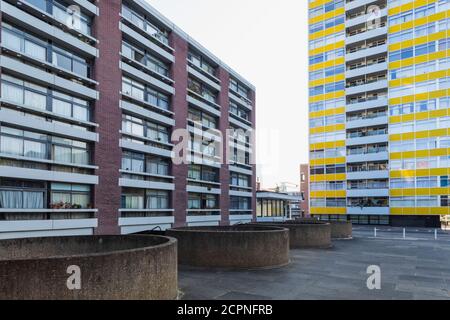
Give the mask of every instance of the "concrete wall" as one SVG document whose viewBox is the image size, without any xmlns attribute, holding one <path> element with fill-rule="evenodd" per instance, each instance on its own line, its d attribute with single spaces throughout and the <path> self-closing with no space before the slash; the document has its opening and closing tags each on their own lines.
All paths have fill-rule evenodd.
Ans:
<svg viewBox="0 0 450 320">
<path fill-rule="evenodd" d="M 236 226 L 238 227 L 198 227 L 171 229 L 166 231 L 166 235 L 178 239 L 178 257 L 180 265 L 187 265 L 195 267 L 237 269 L 246 269 L 275 267 L 285 265 L 289 262 L 289 234 L 288 229 L 269 227 Z"/>
<path fill-rule="evenodd" d="M 171 238 L 152 236 L 90 236 L 82 237 L 44 238 L 0 241 L 0 299 L 56 299 L 60 300 L 83 299 L 175 299 L 177 295 L 177 255 L 176 240 Z M 68 290 L 67 281 L 71 274 L 67 274 L 67 268 L 74 265 L 79 266 L 81 274 L 81 290 Z"/>
</svg>

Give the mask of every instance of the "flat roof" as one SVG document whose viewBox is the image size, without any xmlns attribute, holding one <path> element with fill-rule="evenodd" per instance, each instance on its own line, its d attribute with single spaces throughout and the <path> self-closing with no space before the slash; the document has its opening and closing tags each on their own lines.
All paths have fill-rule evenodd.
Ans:
<svg viewBox="0 0 450 320">
<path fill-rule="evenodd" d="M 279 200 L 296 201 L 300 201 L 301 199 L 300 195 L 298 196 L 293 196 L 286 193 L 280 193 L 268 191 L 257 191 L 256 193 L 257 199 L 274 199 Z"/>
</svg>

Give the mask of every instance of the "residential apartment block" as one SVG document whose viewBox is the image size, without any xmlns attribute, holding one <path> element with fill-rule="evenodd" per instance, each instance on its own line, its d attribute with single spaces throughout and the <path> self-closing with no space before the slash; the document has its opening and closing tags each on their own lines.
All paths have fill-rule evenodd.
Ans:
<svg viewBox="0 0 450 320">
<path fill-rule="evenodd" d="M 334 220 L 349 220 L 361 224 L 376 224 L 438 226 L 440 216 L 450 215 L 450 106 L 449 102 L 450 82 L 450 0 L 309 0 L 309 79 L 310 151 L 310 210 L 312 215 Z"/>
<path fill-rule="evenodd" d="M 126 234 L 174 226 L 230 224 L 249 221 L 256 217 L 256 182 L 255 167 L 251 162 L 254 141 L 246 134 L 255 127 L 255 87 L 154 9 L 144 0 L 0 0 L 1 45 L 0 68 L 0 238 L 65 235 Z M 175 149 L 181 139 L 172 139 L 179 130 L 188 133 L 184 140 L 188 147 L 184 162 L 176 165 L 172 161 L 179 151 Z M 241 130 L 230 136 L 227 129 Z M 220 161 L 226 153 L 231 161 Z M 208 137 L 207 143 L 196 136 Z M 229 143 L 216 144 L 221 138 Z"/>
</svg>

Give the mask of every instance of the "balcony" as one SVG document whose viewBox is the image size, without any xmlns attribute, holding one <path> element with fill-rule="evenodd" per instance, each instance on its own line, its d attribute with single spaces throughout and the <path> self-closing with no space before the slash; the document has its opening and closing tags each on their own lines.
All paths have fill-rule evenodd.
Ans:
<svg viewBox="0 0 450 320">
<path fill-rule="evenodd" d="M 371 81 L 362 81 L 354 84 L 350 84 L 346 89 L 346 95 L 351 95 L 364 92 L 380 90 L 381 89 L 387 89 L 388 87 L 388 80 L 386 79 L 379 79 L 381 80 Z"/>
<path fill-rule="evenodd" d="M 347 139 L 347 146 L 363 145 L 367 144 L 371 144 L 388 142 L 389 140 L 389 136 L 386 131 L 386 133 L 384 134 L 376 134 L 376 133 L 358 136 L 349 136 Z"/>
<path fill-rule="evenodd" d="M 53 171 L 37 169 L 33 169 L 17 167 L 4 166 L 0 166 L 0 177 L 8 178 L 34 180 L 57 182 L 69 183 L 82 184 L 89 184 L 94 185 L 98 184 L 98 176 L 92 175 L 73 173 L 67 172 Z"/>
<path fill-rule="evenodd" d="M 363 31 L 360 32 L 353 35 L 352 34 L 348 34 L 345 40 L 346 45 L 352 44 L 357 42 L 366 40 L 377 37 L 382 35 L 386 35 L 388 31 L 388 28 L 385 23 L 381 25 L 381 27 L 369 30 Z"/>
<path fill-rule="evenodd" d="M 384 41 L 380 42 L 384 44 L 377 45 L 373 45 L 368 47 L 362 46 L 364 47 L 358 47 L 354 49 L 347 52 L 345 56 L 345 61 L 347 62 L 363 58 L 369 56 L 385 53 L 388 51 L 388 44 L 387 46 L 385 39 Z"/>
<path fill-rule="evenodd" d="M 347 207 L 347 214 L 352 215 L 389 215 L 389 207 Z"/>
<path fill-rule="evenodd" d="M 87 235 L 94 235 L 94 230 L 98 225 L 98 218 L 74 219 L 40 219 L 36 218 L 35 220 L 0 221 L 0 240 L 7 239 L 12 239 L 36 237 L 76 236 Z M 78 210 L 67 212 L 62 212 L 59 210 L 36 210 L 35 214 L 46 215 L 50 214 L 50 216 L 58 214 L 67 214 L 71 213 L 75 214 L 79 214 Z M 91 215 L 97 211 L 95 210 L 91 210 Z M 82 213 L 86 213 L 86 211 L 81 209 Z"/>
<path fill-rule="evenodd" d="M 188 216 L 186 217 L 188 226 L 190 227 L 195 226 L 218 226 L 221 220 L 220 209 L 215 209 L 217 210 L 210 210 L 204 211 L 210 213 L 215 213 L 212 215 L 203 215 L 201 211 L 195 210 L 188 210 Z"/>
<path fill-rule="evenodd" d="M 78 38 L 79 32 L 78 30 L 67 28 L 63 30 L 55 25 L 63 26 L 63 24 L 45 12 L 24 2 L 25 8 L 31 9 L 32 8 L 40 13 L 42 20 L 12 5 L 5 1 L 2 1 L 1 6 L 1 10 L 4 15 L 10 17 L 15 24 L 33 32 L 46 38 L 62 42 L 76 52 L 81 52 L 92 57 L 98 57 L 98 51 L 94 46 L 87 43 Z M 91 43 L 95 42 L 95 39 L 85 34 L 85 38 L 91 39 Z M 43 20 L 49 20 L 49 23 L 48 23 Z M 75 34 L 68 33 L 75 31 Z M 56 24 L 52 26 L 50 23 Z"/>
<path fill-rule="evenodd" d="M 175 222 L 174 216 L 156 216 L 154 217 L 123 217 L 119 218 L 119 226 L 122 234 L 132 234 L 140 232 L 149 231 L 155 230 L 155 229 L 159 230 L 164 231 L 171 228 Z M 169 213 L 173 214 L 173 210 L 168 210 Z"/>
<path fill-rule="evenodd" d="M 238 224 L 249 223 L 253 221 L 253 215 L 251 214 L 252 210 L 235 210 L 238 211 L 249 211 L 249 214 L 233 214 L 234 210 L 232 208 L 230 211 L 229 222 L 230 220 L 230 225 L 234 225 Z"/>
<path fill-rule="evenodd" d="M 346 159 L 347 163 L 365 162 L 370 161 L 381 161 L 388 160 L 389 158 L 389 154 L 386 149 L 379 149 L 381 150 L 371 152 L 352 154 L 347 155 Z"/>
<path fill-rule="evenodd" d="M 349 189 L 347 191 L 347 197 L 389 197 L 389 189 L 387 183 L 359 183 L 355 184 L 349 185 Z"/>
<path fill-rule="evenodd" d="M 160 80 L 150 76 L 148 72 L 144 72 L 134 67 L 127 63 L 120 62 L 120 68 L 123 72 L 123 74 L 138 81 L 140 81 L 159 89 L 167 94 L 173 95 L 175 94 L 175 90 L 172 86 L 167 84 Z"/>
<path fill-rule="evenodd" d="M 352 119 L 346 123 L 346 128 L 349 129 L 366 127 L 379 125 L 388 124 L 388 117 L 386 113 L 382 113 L 384 114 L 374 116 L 372 117 L 369 116 L 360 118 Z"/>
<path fill-rule="evenodd" d="M 369 74 L 375 73 L 387 70 L 388 68 L 388 64 L 385 59 L 381 59 L 382 62 L 379 62 L 346 70 L 345 74 L 347 78 L 351 78 L 364 75 Z"/>
<path fill-rule="evenodd" d="M 388 106 L 388 100 L 387 96 L 372 96 L 374 97 L 367 98 L 363 98 L 352 101 L 346 104 L 346 112 L 351 112 L 365 110 L 382 107 L 387 106 Z"/>
<path fill-rule="evenodd" d="M 153 42 L 148 39 L 148 38 L 143 36 L 125 24 L 121 22 L 119 27 L 122 32 L 136 42 L 144 46 L 154 54 L 158 57 L 173 63 L 175 61 L 175 57 L 172 53 L 165 50 Z"/>
<path fill-rule="evenodd" d="M 353 171 L 347 171 L 346 178 L 347 176 L 347 180 L 355 180 L 374 179 L 388 179 L 389 177 L 389 172 L 386 168 L 386 170 L 371 170 L 367 169 L 369 170 Z"/>
<path fill-rule="evenodd" d="M 367 13 L 369 14 L 363 14 L 353 18 L 347 19 L 345 23 L 346 28 L 358 25 L 359 24 L 365 23 L 370 20 L 371 14 L 372 13 Z M 380 18 L 382 17 L 386 17 L 388 13 L 388 9 L 386 8 L 382 8 Z"/>
<path fill-rule="evenodd" d="M 221 190 L 219 185 L 219 188 L 214 188 L 201 186 L 187 185 L 186 190 L 187 192 L 198 193 L 206 194 L 219 195 L 221 194 Z M 208 183 L 210 182 L 206 182 L 204 183 Z"/>
<path fill-rule="evenodd" d="M 346 1 L 345 6 L 345 11 L 349 11 L 359 7 L 374 3 L 377 0 L 349 0 L 351 1 Z"/>
</svg>

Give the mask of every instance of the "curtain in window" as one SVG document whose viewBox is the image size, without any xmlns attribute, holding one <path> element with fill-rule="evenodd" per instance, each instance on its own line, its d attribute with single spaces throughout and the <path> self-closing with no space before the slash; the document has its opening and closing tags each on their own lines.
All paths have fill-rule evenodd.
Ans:
<svg viewBox="0 0 450 320">
<path fill-rule="evenodd" d="M 71 148 L 59 146 L 54 146 L 54 160 L 66 163 L 71 163 L 72 161 L 72 155 Z"/>
<path fill-rule="evenodd" d="M 158 199 L 157 197 L 153 195 L 149 195 L 148 197 L 147 195 L 147 208 L 152 209 L 159 209 L 158 204 Z"/>
<path fill-rule="evenodd" d="M 6 83 L 3 82 L 1 88 L 1 94 L 3 99 L 19 104 L 23 104 L 24 103 L 23 98 L 23 90 L 19 87 Z"/>
<path fill-rule="evenodd" d="M 0 141 L 0 151 L 3 153 L 21 156 L 23 152 L 23 141 L 22 139 L 18 139 L 11 137 L 1 136 Z"/>
<path fill-rule="evenodd" d="M 71 195 L 68 193 L 59 193 L 53 192 L 51 196 L 51 203 L 54 204 L 58 204 L 62 203 L 65 204 L 67 203 L 71 203 Z"/>
<path fill-rule="evenodd" d="M 5 29 L 3 29 L 2 32 L 2 42 L 3 42 L 10 48 L 17 51 L 21 51 L 21 38 L 16 35 L 10 31 Z"/>
<path fill-rule="evenodd" d="M 45 110 L 46 108 L 46 96 L 44 95 L 33 92 L 27 90 L 26 92 L 25 90 L 25 105 L 36 108 L 41 110 Z"/>
<path fill-rule="evenodd" d="M 55 99 L 53 99 L 53 112 L 67 117 L 71 117 L 71 105 L 70 103 Z"/>
<path fill-rule="evenodd" d="M 144 207 L 144 198 L 141 196 L 125 196 L 125 209 L 143 209 Z"/>
<path fill-rule="evenodd" d="M 46 145 L 43 143 L 35 141 L 31 141 L 25 140 L 24 143 L 24 156 L 29 157 L 41 159 L 45 159 L 46 157 Z"/>
<path fill-rule="evenodd" d="M 17 191 L 0 191 L 0 208 L 16 209 L 20 209 L 23 208 L 22 193 L 23 192 Z"/>
<path fill-rule="evenodd" d="M 73 152 L 72 157 L 73 163 L 82 164 L 83 164 L 87 165 L 89 162 L 89 155 L 87 151 L 85 150 L 77 149 L 73 149 L 72 152 Z"/>
<path fill-rule="evenodd" d="M 25 191 L 24 193 L 23 191 L 23 208 L 26 209 L 40 209 L 44 208 L 44 192 L 29 192 Z"/>
<path fill-rule="evenodd" d="M 25 53 L 28 54 L 33 57 L 42 60 L 46 61 L 46 48 L 28 40 L 25 40 Z"/>
<path fill-rule="evenodd" d="M 75 205 L 79 205 L 83 208 L 87 208 L 89 203 L 89 195 L 87 194 L 73 194 L 72 197 L 72 204 Z"/>
</svg>

